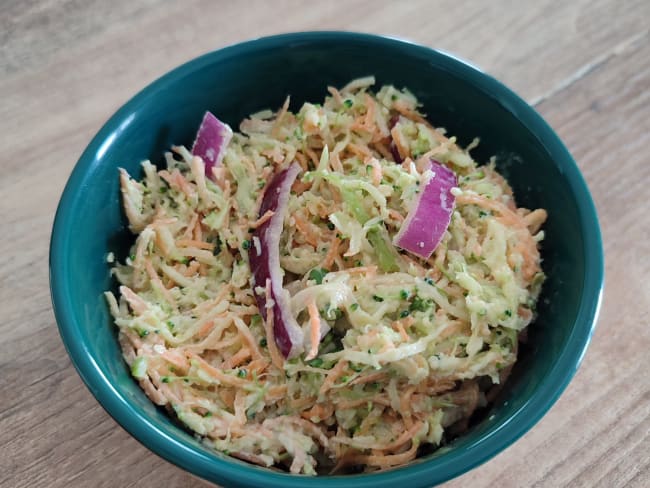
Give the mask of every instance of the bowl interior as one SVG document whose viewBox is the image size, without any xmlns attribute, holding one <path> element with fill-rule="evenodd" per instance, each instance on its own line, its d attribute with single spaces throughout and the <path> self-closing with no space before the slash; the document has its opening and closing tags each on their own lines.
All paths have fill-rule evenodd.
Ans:
<svg viewBox="0 0 650 488">
<path fill-rule="evenodd" d="M 237 479 L 240 486 L 253 486 L 263 479 L 266 486 L 288 486 L 297 479 L 233 461 L 206 449 L 146 398 L 125 367 L 102 293 L 113 286 L 105 256 L 112 250 L 121 261 L 133 241 L 121 209 L 117 168 L 124 167 L 132 174 L 140 175 L 139 163 L 146 158 L 159 164 L 171 144 L 190 144 L 204 111 L 209 110 L 236 128 L 243 117 L 265 108 L 277 109 L 289 94 L 293 110 L 306 101 L 321 101 L 328 85 L 341 86 L 354 77 L 375 74 L 378 86 L 388 83 L 409 88 L 423 104 L 423 110 L 435 125 L 444 127 L 464 145 L 479 136 L 481 143 L 472 155 L 483 163 L 496 154 L 498 168 L 508 176 L 519 205 L 546 208 L 549 214 L 543 245 L 543 269 L 548 275 L 538 307 L 539 317 L 529 331 L 529 344 L 522 349 L 521 357 L 501 399 L 471 431 L 434 455 L 428 464 L 421 459 L 412 467 L 369 477 L 322 478 L 312 485 L 353 483 L 357 486 L 373 485 L 397 475 L 403 480 L 431 484 L 448 479 L 491 457 L 526 431 L 553 403 L 576 369 L 592 330 L 602 279 L 602 263 L 598 226 L 588 192 L 569 154 L 542 120 L 506 88 L 474 69 L 440 53 L 398 41 L 361 35 L 324 33 L 274 37 L 228 48 L 192 61 L 148 87 L 114 115 L 89 146 L 72 174 L 57 213 L 51 249 L 51 284 L 55 309 L 64 342 L 88 387 L 116 419 L 148 447 L 200 475 L 225 484 Z M 238 478 L 244 470 L 249 478 Z"/>
</svg>

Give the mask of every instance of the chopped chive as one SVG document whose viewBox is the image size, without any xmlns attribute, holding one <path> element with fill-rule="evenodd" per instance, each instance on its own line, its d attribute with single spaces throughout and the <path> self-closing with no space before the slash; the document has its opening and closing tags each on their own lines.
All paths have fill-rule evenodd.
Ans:
<svg viewBox="0 0 650 488">
<path fill-rule="evenodd" d="M 327 226 L 329 230 L 333 230 L 335 229 L 335 225 L 331 222 L 327 222 Z"/>
<path fill-rule="evenodd" d="M 399 314 L 400 318 L 405 318 L 409 316 L 410 315 L 410 311 L 408 310 L 404 310 Z"/>
<path fill-rule="evenodd" d="M 323 359 L 321 358 L 316 358 L 308 362 L 308 365 L 317 368 L 321 367 L 323 364 Z"/>
<path fill-rule="evenodd" d="M 243 368 L 242 368 L 238 370 L 237 376 L 241 378 L 245 378 L 247 375 L 247 370 Z"/>
<path fill-rule="evenodd" d="M 359 304 L 358 303 L 354 303 L 350 305 L 350 310 L 355 311 L 359 308 Z"/>
<path fill-rule="evenodd" d="M 260 347 L 267 347 L 267 340 L 266 338 L 262 338 L 259 342 Z"/>
<path fill-rule="evenodd" d="M 343 103 L 346 108 L 351 108 L 353 105 L 353 100 L 351 99 L 345 99 Z"/>
<path fill-rule="evenodd" d="M 384 298 L 380 296 L 376 295 L 373 295 L 373 300 L 377 302 L 383 302 L 384 300 Z"/>
<path fill-rule="evenodd" d="M 251 246 L 251 244 L 250 240 L 244 240 L 242 243 L 242 248 L 245 250 L 249 250 Z"/>
<path fill-rule="evenodd" d="M 409 292 L 406 290 L 402 289 L 401 291 L 400 289 L 400 298 L 404 300 L 408 299 L 409 297 Z"/>
<path fill-rule="evenodd" d="M 162 378 L 161 376 L 161 381 L 164 383 L 168 383 L 170 382 L 170 378 L 167 376 L 163 376 Z"/>
</svg>

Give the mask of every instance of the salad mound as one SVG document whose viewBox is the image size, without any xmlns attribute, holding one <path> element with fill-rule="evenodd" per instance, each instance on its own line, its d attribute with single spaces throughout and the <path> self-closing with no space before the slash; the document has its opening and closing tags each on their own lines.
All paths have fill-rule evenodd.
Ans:
<svg viewBox="0 0 650 488">
<path fill-rule="evenodd" d="M 322 104 L 306 103 L 295 113 L 289 111 L 289 98 L 278 112 L 262 111 L 242 121 L 237 133 L 208 111 L 201 123 L 192 149 L 176 146 L 166 155 L 164 170 L 144 160 L 140 180 L 120 170 L 123 207 L 135 240 L 128 257 L 112 266 L 120 291 L 105 292 L 126 362 L 145 393 L 216 450 L 256 464 L 306 474 L 372 471 L 403 465 L 465 431 L 474 413 L 490 403 L 517 359 L 519 336 L 532 321 L 543 278 L 539 248 L 546 211 L 517 208 L 511 188 L 495 168 L 494 159 L 480 166 L 469 153 L 478 141 L 465 148 L 427 121 L 410 91 L 385 85 L 374 91 L 374 77 L 355 79 L 340 90 L 330 87 Z"/>
</svg>

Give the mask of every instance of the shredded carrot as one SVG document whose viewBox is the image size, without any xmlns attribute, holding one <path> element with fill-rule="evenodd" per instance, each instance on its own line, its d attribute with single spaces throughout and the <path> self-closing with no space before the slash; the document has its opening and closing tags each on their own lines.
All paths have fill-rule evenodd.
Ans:
<svg viewBox="0 0 650 488">
<path fill-rule="evenodd" d="M 234 368 L 238 366 L 251 356 L 251 351 L 247 348 L 242 348 L 236 353 L 225 361 L 222 365 L 222 369 L 230 369 Z"/>
<path fill-rule="evenodd" d="M 351 143 L 352 142 L 348 143 L 346 147 L 354 154 L 360 157 L 361 158 L 372 157 L 372 153 L 371 152 L 367 147 L 358 145 L 359 144 Z"/>
<path fill-rule="evenodd" d="M 196 353 L 186 350 L 185 352 L 189 360 L 197 363 L 201 369 L 221 383 L 228 386 L 243 387 L 250 382 L 247 380 L 233 375 L 227 374 L 212 366 Z"/>
<path fill-rule="evenodd" d="M 233 409 L 235 400 L 235 391 L 231 388 L 222 388 L 217 390 L 220 398 L 226 406 L 228 408 L 231 410 Z"/>
<path fill-rule="evenodd" d="M 402 214 L 393 209 L 389 209 L 388 212 L 389 217 L 396 221 L 401 222 L 403 222 L 405 218 Z"/>
<path fill-rule="evenodd" d="M 367 383 L 383 381 L 387 378 L 387 374 L 383 372 L 374 372 L 372 373 L 363 375 L 358 377 L 350 382 L 351 385 L 363 384 Z"/>
<path fill-rule="evenodd" d="M 287 96 L 284 103 L 280 110 L 276 116 L 271 133 L 273 137 L 277 136 L 281 124 L 284 118 L 287 113 L 290 102 L 290 96 Z"/>
<path fill-rule="evenodd" d="M 382 168 L 377 159 L 373 157 L 365 161 L 367 165 L 368 163 L 372 168 L 372 174 L 371 172 L 372 179 L 372 183 L 374 186 L 378 186 L 381 184 L 382 176 Z"/>
<path fill-rule="evenodd" d="M 128 303 L 131 308 L 136 314 L 141 315 L 149 309 L 147 303 L 128 287 L 122 284 L 119 289 L 122 296 L 124 296 Z"/>
<path fill-rule="evenodd" d="M 180 270 L 179 270 L 184 276 L 189 277 L 193 276 L 198 270 L 200 263 L 197 261 L 192 260 L 189 264 L 190 265 L 184 265 L 179 263 L 177 266 L 180 266 L 185 267 Z"/>
<path fill-rule="evenodd" d="M 417 422 L 413 423 L 410 428 L 402 433 L 399 437 L 392 442 L 388 444 L 381 446 L 381 450 L 393 450 L 400 447 L 411 439 L 413 439 L 418 432 L 422 429 L 423 425 L 422 421 L 418 420 Z"/>
<path fill-rule="evenodd" d="M 235 317 L 233 321 L 239 333 L 247 344 L 251 352 L 253 358 L 257 360 L 262 360 L 263 356 L 258 347 L 257 341 L 256 341 L 247 325 L 238 317 Z"/>
<path fill-rule="evenodd" d="M 183 234 L 182 239 L 183 240 L 188 240 L 192 238 L 194 228 L 198 219 L 198 214 L 195 212 L 193 212 L 189 222 Z"/>
<path fill-rule="evenodd" d="M 393 105 L 394 109 L 398 111 L 403 116 L 412 120 L 423 124 L 429 127 L 431 127 L 430 123 L 423 117 L 414 110 L 406 105 L 403 101 L 397 100 Z"/>
<path fill-rule="evenodd" d="M 255 373 L 259 377 L 266 369 L 270 363 L 267 359 L 263 358 L 259 358 L 250 362 L 247 367 L 251 374 Z"/>
<path fill-rule="evenodd" d="M 182 371 L 185 371 L 189 369 L 189 364 L 186 357 L 176 350 L 167 350 L 160 356 L 164 359 L 178 368 Z"/>
<path fill-rule="evenodd" d="M 404 139 L 397 125 L 391 129 L 391 135 L 400 156 L 403 159 L 410 155 L 410 150 L 407 143 Z"/>
<path fill-rule="evenodd" d="M 345 409 L 356 408 L 362 405 L 364 405 L 370 402 L 385 406 L 390 406 L 390 401 L 385 395 L 376 395 L 370 398 L 360 398 L 352 400 L 342 400 L 337 403 L 337 408 L 341 409 Z"/>
<path fill-rule="evenodd" d="M 208 320 L 197 330 L 196 335 L 201 338 L 206 337 L 209 333 L 214 327 L 215 326 L 215 322 L 211 320 Z"/>
<path fill-rule="evenodd" d="M 310 349 L 305 359 L 307 361 L 314 359 L 318 353 L 320 338 L 320 317 L 315 300 L 312 297 L 308 304 L 308 309 L 310 320 L 310 340 L 311 342 Z"/>
<path fill-rule="evenodd" d="M 318 167 L 320 160 L 316 153 L 315 153 L 313 149 L 306 147 L 304 150 L 307 155 L 308 156 L 315 167 Z"/>
<path fill-rule="evenodd" d="M 355 457 L 355 463 L 362 464 L 367 464 L 372 466 L 376 466 L 384 468 L 403 464 L 415 458 L 419 444 L 419 443 L 412 441 L 411 447 L 406 451 L 400 454 L 384 455 L 377 454 L 367 455 L 360 455 Z"/>
<path fill-rule="evenodd" d="M 340 160 L 340 158 L 338 152 L 332 152 L 330 155 L 329 161 L 330 165 L 332 168 L 332 170 L 337 172 L 344 173 L 344 169 Z"/>
<path fill-rule="evenodd" d="M 188 239 L 183 239 L 175 241 L 178 247 L 194 247 L 207 250 L 213 251 L 215 246 L 211 243 L 196 240 Z"/>
<path fill-rule="evenodd" d="M 301 152 L 297 151 L 295 155 L 296 158 L 303 171 L 308 171 L 308 165 L 306 156 Z"/>
<path fill-rule="evenodd" d="M 410 340 L 410 337 L 406 331 L 404 325 L 401 320 L 397 320 L 399 321 L 393 321 L 391 325 L 393 329 L 397 331 L 400 335 L 402 339 L 402 340 L 406 342 Z"/>
<path fill-rule="evenodd" d="M 533 314 L 531 310 L 527 308 L 519 306 L 518 311 L 518 315 L 527 322 L 529 322 L 532 318 Z"/>
<path fill-rule="evenodd" d="M 547 214 L 546 210 L 542 209 L 536 209 L 523 217 L 524 224 L 529 228 L 531 234 L 536 234 L 540 227 L 545 222 L 547 218 Z"/>
<path fill-rule="evenodd" d="M 296 226 L 303 236 L 306 242 L 311 245 L 315 248 L 318 246 L 318 236 L 314 232 L 310 223 L 303 219 L 301 215 L 297 212 L 291 215 L 295 222 Z"/>
<path fill-rule="evenodd" d="M 366 93 L 364 98 L 366 103 L 367 110 L 365 118 L 364 125 L 370 133 L 374 132 L 376 124 L 375 120 L 376 106 L 374 99 L 370 95 Z"/>
<path fill-rule="evenodd" d="M 340 93 L 335 87 L 329 86 L 328 85 L 327 90 L 333 97 L 339 106 L 343 104 L 343 100 Z"/>
<path fill-rule="evenodd" d="M 377 272 L 377 266 L 371 265 L 372 266 L 367 266 L 351 268 L 346 269 L 345 272 L 350 275 L 354 275 L 365 274 L 369 276 L 374 276 Z M 335 272 L 338 273 L 340 272 Z"/>
<path fill-rule="evenodd" d="M 464 193 L 456 197 L 457 204 L 474 205 L 499 213 L 504 220 L 504 223 L 521 228 L 525 228 L 526 226 L 523 218 L 511 210 L 504 204 L 496 200 L 487 198 L 483 196 Z"/>
<path fill-rule="evenodd" d="M 339 362 L 330 370 L 319 391 L 321 395 L 325 394 L 329 390 L 330 390 L 338 378 L 342 377 L 349 363 L 345 360 L 339 360 Z"/>
<path fill-rule="evenodd" d="M 328 419 L 333 415 L 334 411 L 334 404 L 330 403 L 326 405 L 316 403 L 311 409 L 301 412 L 301 417 L 305 419 L 310 420 L 314 418 L 318 418 L 318 422 L 322 422 Z"/>
<path fill-rule="evenodd" d="M 145 377 L 146 378 L 140 379 L 139 383 L 142 388 L 147 396 L 157 405 L 162 406 L 167 404 L 168 402 L 167 398 L 154 386 L 149 378 Z"/>
<path fill-rule="evenodd" d="M 413 426 L 412 415 L 412 409 L 410 401 L 411 396 L 415 390 L 415 386 L 410 386 L 403 393 L 400 398 L 400 413 L 404 421 L 406 427 L 409 429 Z"/>
<path fill-rule="evenodd" d="M 342 241 L 338 237 L 334 237 L 331 242 L 330 247 L 322 263 L 321 262 L 321 267 L 325 269 L 331 269 L 332 264 L 335 258 L 339 253 L 339 247 Z"/>
<path fill-rule="evenodd" d="M 225 190 L 226 178 L 226 168 L 222 166 L 216 166 L 216 165 L 212 167 L 212 172 L 214 180 L 221 190 Z"/>
<path fill-rule="evenodd" d="M 271 210 L 267 210 L 259 219 L 249 225 L 250 228 L 254 228 L 255 229 L 266 222 L 273 217 L 274 213 L 276 213 Z"/>
<path fill-rule="evenodd" d="M 373 145 L 376 151 L 385 159 L 391 162 L 394 158 L 387 145 L 381 140 L 373 142 Z"/>
<path fill-rule="evenodd" d="M 235 394 L 234 407 L 234 412 L 236 420 L 239 425 L 243 425 L 247 422 L 246 415 L 246 392 L 242 390 L 237 390 Z"/>
</svg>

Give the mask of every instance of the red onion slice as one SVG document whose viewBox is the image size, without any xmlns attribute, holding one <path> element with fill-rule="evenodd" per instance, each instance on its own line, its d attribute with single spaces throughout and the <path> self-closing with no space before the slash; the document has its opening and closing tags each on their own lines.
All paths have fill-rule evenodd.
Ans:
<svg viewBox="0 0 650 488">
<path fill-rule="evenodd" d="M 199 156 L 203 159 L 205 167 L 205 173 L 210 179 L 212 176 L 212 168 L 220 166 L 224 156 L 225 150 L 233 135 L 231 128 L 219 120 L 210 112 L 206 111 L 199 128 L 191 151 L 193 155 Z"/>
<path fill-rule="evenodd" d="M 301 352 L 304 341 L 304 334 L 291 312 L 289 292 L 283 288 L 283 271 L 280 265 L 280 256 L 279 245 L 291 187 L 301 169 L 297 163 L 293 163 L 290 167 L 276 174 L 270 183 L 265 192 L 259 213 L 260 217 L 270 210 L 274 212 L 273 216 L 253 232 L 253 239 L 258 239 L 260 245 L 251 247 L 249 254 L 249 261 L 254 280 L 253 288 L 265 287 L 268 279 L 271 285 L 270 296 L 273 301 L 273 329 L 277 346 L 285 358 L 293 356 Z M 255 291 L 255 295 L 260 313 L 265 321 L 267 317 L 267 306 L 265 294 Z"/>
<path fill-rule="evenodd" d="M 426 184 L 421 192 L 417 195 L 412 207 L 393 241 L 394 245 L 425 259 L 429 258 L 440 242 L 450 222 L 455 203 L 455 198 L 450 190 L 457 186 L 457 180 L 454 172 L 440 163 L 432 160 L 431 169 L 435 174 Z"/>
</svg>

